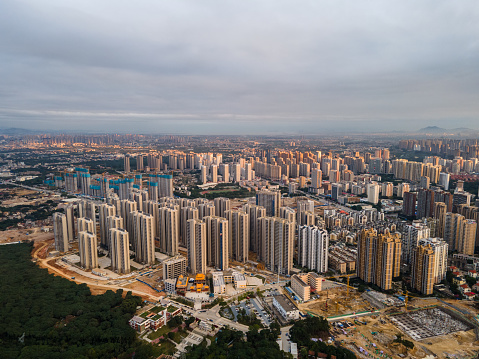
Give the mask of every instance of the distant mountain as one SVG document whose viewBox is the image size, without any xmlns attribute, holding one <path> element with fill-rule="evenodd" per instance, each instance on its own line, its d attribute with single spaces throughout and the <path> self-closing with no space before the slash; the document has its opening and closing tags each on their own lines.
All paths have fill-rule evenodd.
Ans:
<svg viewBox="0 0 479 359">
<path fill-rule="evenodd" d="M 477 130 L 461 127 L 463 128 L 447 129 L 436 126 L 428 126 L 417 131 L 417 133 L 430 134 L 455 134 L 455 135 L 463 133 L 469 133 L 467 134 L 476 133 L 478 132 Z"/>
</svg>

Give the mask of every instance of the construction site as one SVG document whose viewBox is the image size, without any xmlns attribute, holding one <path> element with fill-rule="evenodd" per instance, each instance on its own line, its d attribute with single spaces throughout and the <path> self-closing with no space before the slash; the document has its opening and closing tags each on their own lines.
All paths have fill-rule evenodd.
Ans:
<svg viewBox="0 0 479 359">
<path fill-rule="evenodd" d="M 399 297 L 373 291 L 361 293 L 352 288 L 348 290 L 346 286 L 329 286 L 319 294 L 319 298 L 306 303 L 298 304 L 299 309 L 308 314 L 325 317 L 332 323 L 331 335 L 333 340 L 340 342 L 361 358 L 381 357 L 388 358 L 398 355 L 404 358 L 424 358 L 434 356 L 441 358 L 476 358 L 479 352 L 479 325 L 473 305 L 469 303 L 433 298 L 416 298 L 407 293 Z"/>
<path fill-rule="evenodd" d="M 356 291 L 350 290 L 349 295 L 346 293 L 345 288 L 338 286 L 322 291 L 319 299 L 307 302 L 302 304 L 298 304 L 299 309 L 304 312 L 324 317 L 328 317 L 361 312 L 375 310 L 377 309 L 373 306 Z"/>
</svg>

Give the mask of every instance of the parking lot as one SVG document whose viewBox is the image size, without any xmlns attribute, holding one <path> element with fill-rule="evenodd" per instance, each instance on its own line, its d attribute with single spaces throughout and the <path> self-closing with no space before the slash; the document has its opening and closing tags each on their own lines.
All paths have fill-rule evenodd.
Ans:
<svg viewBox="0 0 479 359">
<path fill-rule="evenodd" d="M 237 321 L 238 317 L 238 314 L 241 309 L 244 309 L 247 315 L 254 314 L 259 318 L 264 326 L 269 327 L 272 321 L 268 313 L 265 311 L 263 306 L 259 300 L 255 298 L 250 299 L 241 301 L 238 305 L 232 305 L 231 308 L 234 317 L 234 321 Z"/>
</svg>

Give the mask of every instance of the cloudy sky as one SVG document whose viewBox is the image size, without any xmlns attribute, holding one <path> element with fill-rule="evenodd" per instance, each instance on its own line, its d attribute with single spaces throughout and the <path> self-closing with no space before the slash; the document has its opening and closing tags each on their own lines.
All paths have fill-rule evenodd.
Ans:
<svg viewBox="0 0 479 359">
<path fill-rule="evenodd" d="M 154 133 L 242 133 L 321 133 L 330 131 L 415 130 L 425 126 L 436 125 L 448 128 L 462 127 L 479 128 L 479 0 L 321 1 L 243 0 L 227 1 L 140 0 L 136 1 L 110 0 L 44 0 L 40 1 L 2 0 L 0 4 L 0 128 L 16 127 L 43 130 Z"/>
</svg>

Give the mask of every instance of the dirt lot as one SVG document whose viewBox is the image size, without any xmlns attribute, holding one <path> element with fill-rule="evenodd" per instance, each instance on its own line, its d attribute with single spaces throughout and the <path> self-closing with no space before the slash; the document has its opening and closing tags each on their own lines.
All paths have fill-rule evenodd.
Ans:
<svg viewBox="0 0 479 359">
<path fill-rule="evenodd" d="M 359 319 L 368 323 L 365 325 L 358 324 L 355 329 L 350 330 L 347 335 L 341 334 L 336 335 L 338 340 L 344 340 L 345 346 L 354 351 L 359 356 L 361 356 L 357 348 L 362 347 L 374 356 L 376 349 L 390 355 L 397 356 L 395 355 L 402 354 L 409 358 L 422 358 L 432 354 L 440 358 L 445 358 L 449 355 L 453 354 L 462 358 L 474 355 L 479 349 L 479 341 L 477 341 L 473 330 L 453 333 L 443 336 L 430 338 L 420 341 L 416 341 L 400 331 L 384 314 L 371 317 L 363 318 Z M 402 334 L 402 338 L 414 342 L 414 349 L 408 350 L 404 345 L 393 342 L 398 334 Z"/>
<path fill-rule="evenodd" d="M 318 315 L 327 317 L 337 315 L 370 310 L 371 306 L 368 301 L 364 300 L 356 291 L 350 291 L 348 300 L 346 293 L 346 289 L 341 287 L 333 288 L 320 292 L 320 299 L 314 300 L 307 303 L 298 305 L 300 310 L 304 311 L 308 311 Z"/>
<path fill-rule="evenodd" d="M 40 228 L 36 228 L 32 229 L 13 229 L 4 231 L 0 231 L 0 243 L 4 243 L 15 242 L 23 240 L 32 240 L 36 243 L 46 241 L 54 238 L 53 231 L 47 232 L 42 232 Z"/>
</svg>

